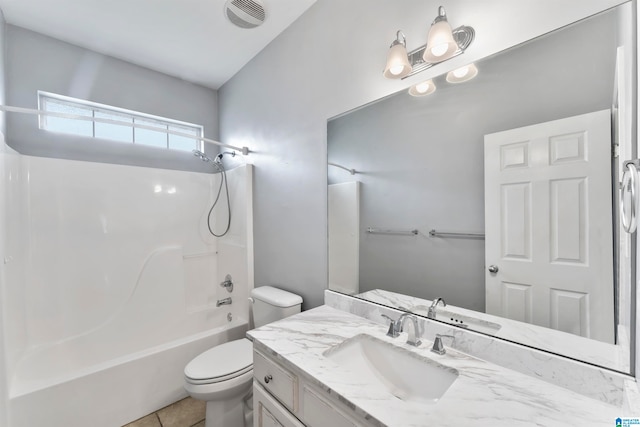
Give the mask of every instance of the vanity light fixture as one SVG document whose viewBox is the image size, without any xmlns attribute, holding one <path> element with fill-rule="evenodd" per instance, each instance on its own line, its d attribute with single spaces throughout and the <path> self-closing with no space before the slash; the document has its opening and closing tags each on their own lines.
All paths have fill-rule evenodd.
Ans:
<svg viewBox="0 0 640 427">
<path fill-rule="evenodd" d="M 409 62 L 406 47 L 406 37 L 402 31 L 398 30 L 397 32 L 396 39 L 391 45 L 388 53 L 386 65 L 384 72 L 384 76 L 391 79 L 396 78 L 402 78 L 408 75 L 412 71 L 412 67 Z"/>
<path fill-rule="evenodd" d="M 441 62 L 452 57 L 458 49 L 458 45 L 454 39 L 452 29 L 447 19 L 444 7 L 440 6 L 438 11 L 438 15 L 433 22 L 428 32 L 426 48 L 423 54 L 423 59 L 429 63 L 436 63 Z"/>
<path fill-rule="evenodd" d="M 409 89 L 409 94 L 413 96 L 424 96 L 428 95 L 432 93 L 436 90 L 436 86 L 434 85 L 433 80 L 430 80 L 415 84 Z"/>
<path fill-rule="evenodd" d="M 474 78 L 478 74 L 478 70 L 476 66 L 472 63 L 459 68 L 449 72 L 446 77 L 447 82 L 452 83 L 458 83 L 465 82 Z"/>
<path fill-rule="evenodd" d="M 394 79 L 405 78 L 432 67 L 437 64 L 464 53 L 475 37 L 475 32 L 473 28 L 468 26 L 461 26 L 452 30 L 447 18 L 444 7 L 439 6 L 438 15 L 432 24 L 429 31 L 426 44 L 408 53 L 406 49 L 406 39 L 402 31 L 398 31 L 396 39 L 391 45 L 383 75 L 387 78 Z"/>
</svg>

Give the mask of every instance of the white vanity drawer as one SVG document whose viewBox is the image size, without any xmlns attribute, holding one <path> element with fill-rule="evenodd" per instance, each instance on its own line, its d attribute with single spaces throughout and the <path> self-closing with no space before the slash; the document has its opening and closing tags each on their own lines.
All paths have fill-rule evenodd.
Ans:
<svg viewBox="0 0 640 427">
<path fill-rule="evenodd" d="M 302 401 L 303 415 L 301 418 L 307 427 L 324 427 L 328 426 L 335 427 L 357 427 L 357 424 L 353 422 L 341 413 L 337 408 L 318 395 L 320 394 L 306 386 L 303 386 Z"/>
<path fill-rule="evenodd" d="M 285 409 L 272 397 L 254 380 L 253 387 L 254 427 L 306 427 Z"/>
<path fill-rule="evenodd" d="M 266 356 L 257 351 L 254 351 L 254 376 L 257 381 L 277 399 L 294 413 L 298 411 L 298 381 L 297 376 L 293 375 L 277 364 L 268 359 Z"/>
</svg>

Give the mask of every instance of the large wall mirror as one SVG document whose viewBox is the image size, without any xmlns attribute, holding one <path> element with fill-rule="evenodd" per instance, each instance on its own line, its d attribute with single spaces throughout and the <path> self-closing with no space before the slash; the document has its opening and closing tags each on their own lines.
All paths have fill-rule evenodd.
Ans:
<svg viewBox="0 0 640 427">
<path fill-rule="evenodd" d="M 477 62 L 478 76 L 464 83 L 449 83 L 444 75 L 432 79 L 437 88 L 430 96 L 413 97 L 406 90 L 331 119 L 328 124 L 329 288 L 445 322 L 629 374 L 632 306 L 631 276 L 632 242 L 617 222 L 621 162 L 632 158 L 631 138 L 635 131 L 632 91 L 634 67 L 633 14 L 630 2 L 622 5 Z"/>
</svg>

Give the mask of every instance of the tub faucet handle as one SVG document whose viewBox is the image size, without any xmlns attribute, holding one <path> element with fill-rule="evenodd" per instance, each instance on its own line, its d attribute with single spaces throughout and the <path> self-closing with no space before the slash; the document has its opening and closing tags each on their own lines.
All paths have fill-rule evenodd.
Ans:
<svg viewBox="0 0 640 427">
<path fill-rule="evenodd" d="M 231 293 L 233 290 L 233 284 L 232 277 L 228 274 L 227 274 L 224 281 L 220 283 L 221 288 L 222 287 L 224 287 L 228 290 L 227 291 Z"/>
</svg>

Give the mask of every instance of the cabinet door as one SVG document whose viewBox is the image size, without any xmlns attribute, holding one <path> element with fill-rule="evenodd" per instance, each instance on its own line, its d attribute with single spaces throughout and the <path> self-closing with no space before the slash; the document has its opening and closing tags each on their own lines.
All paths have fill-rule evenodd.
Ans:
<svg viewBox="0 0 640 427">
<path fill-rule="evenodd" d="M 296 418 L 283 406 L 272 397 L 254 380 L 253 390 L 254 420 L 254 427 L 304 427 L 304 425 Z"/>
<path fill-rule="evenodd" d="M 268 411 L 265 407 L 261 406 L 259 412 L 259 420 L 257 425 L 260 427 L 283 427 L 281 423 L 277 420 L 275 416 Z"/>
<path fill-rule="evenodd" d="M 333 405 L 320 397 L 323 393 L 314 390 L 308 386 L 304 386 L 302 399 L 303 403 L 303 414 L 302 418 L 308 427 L 323 427 L 327 426 L 336 427 L 356 427 L 357 425 L 344 415 Z"/>
</svg>

